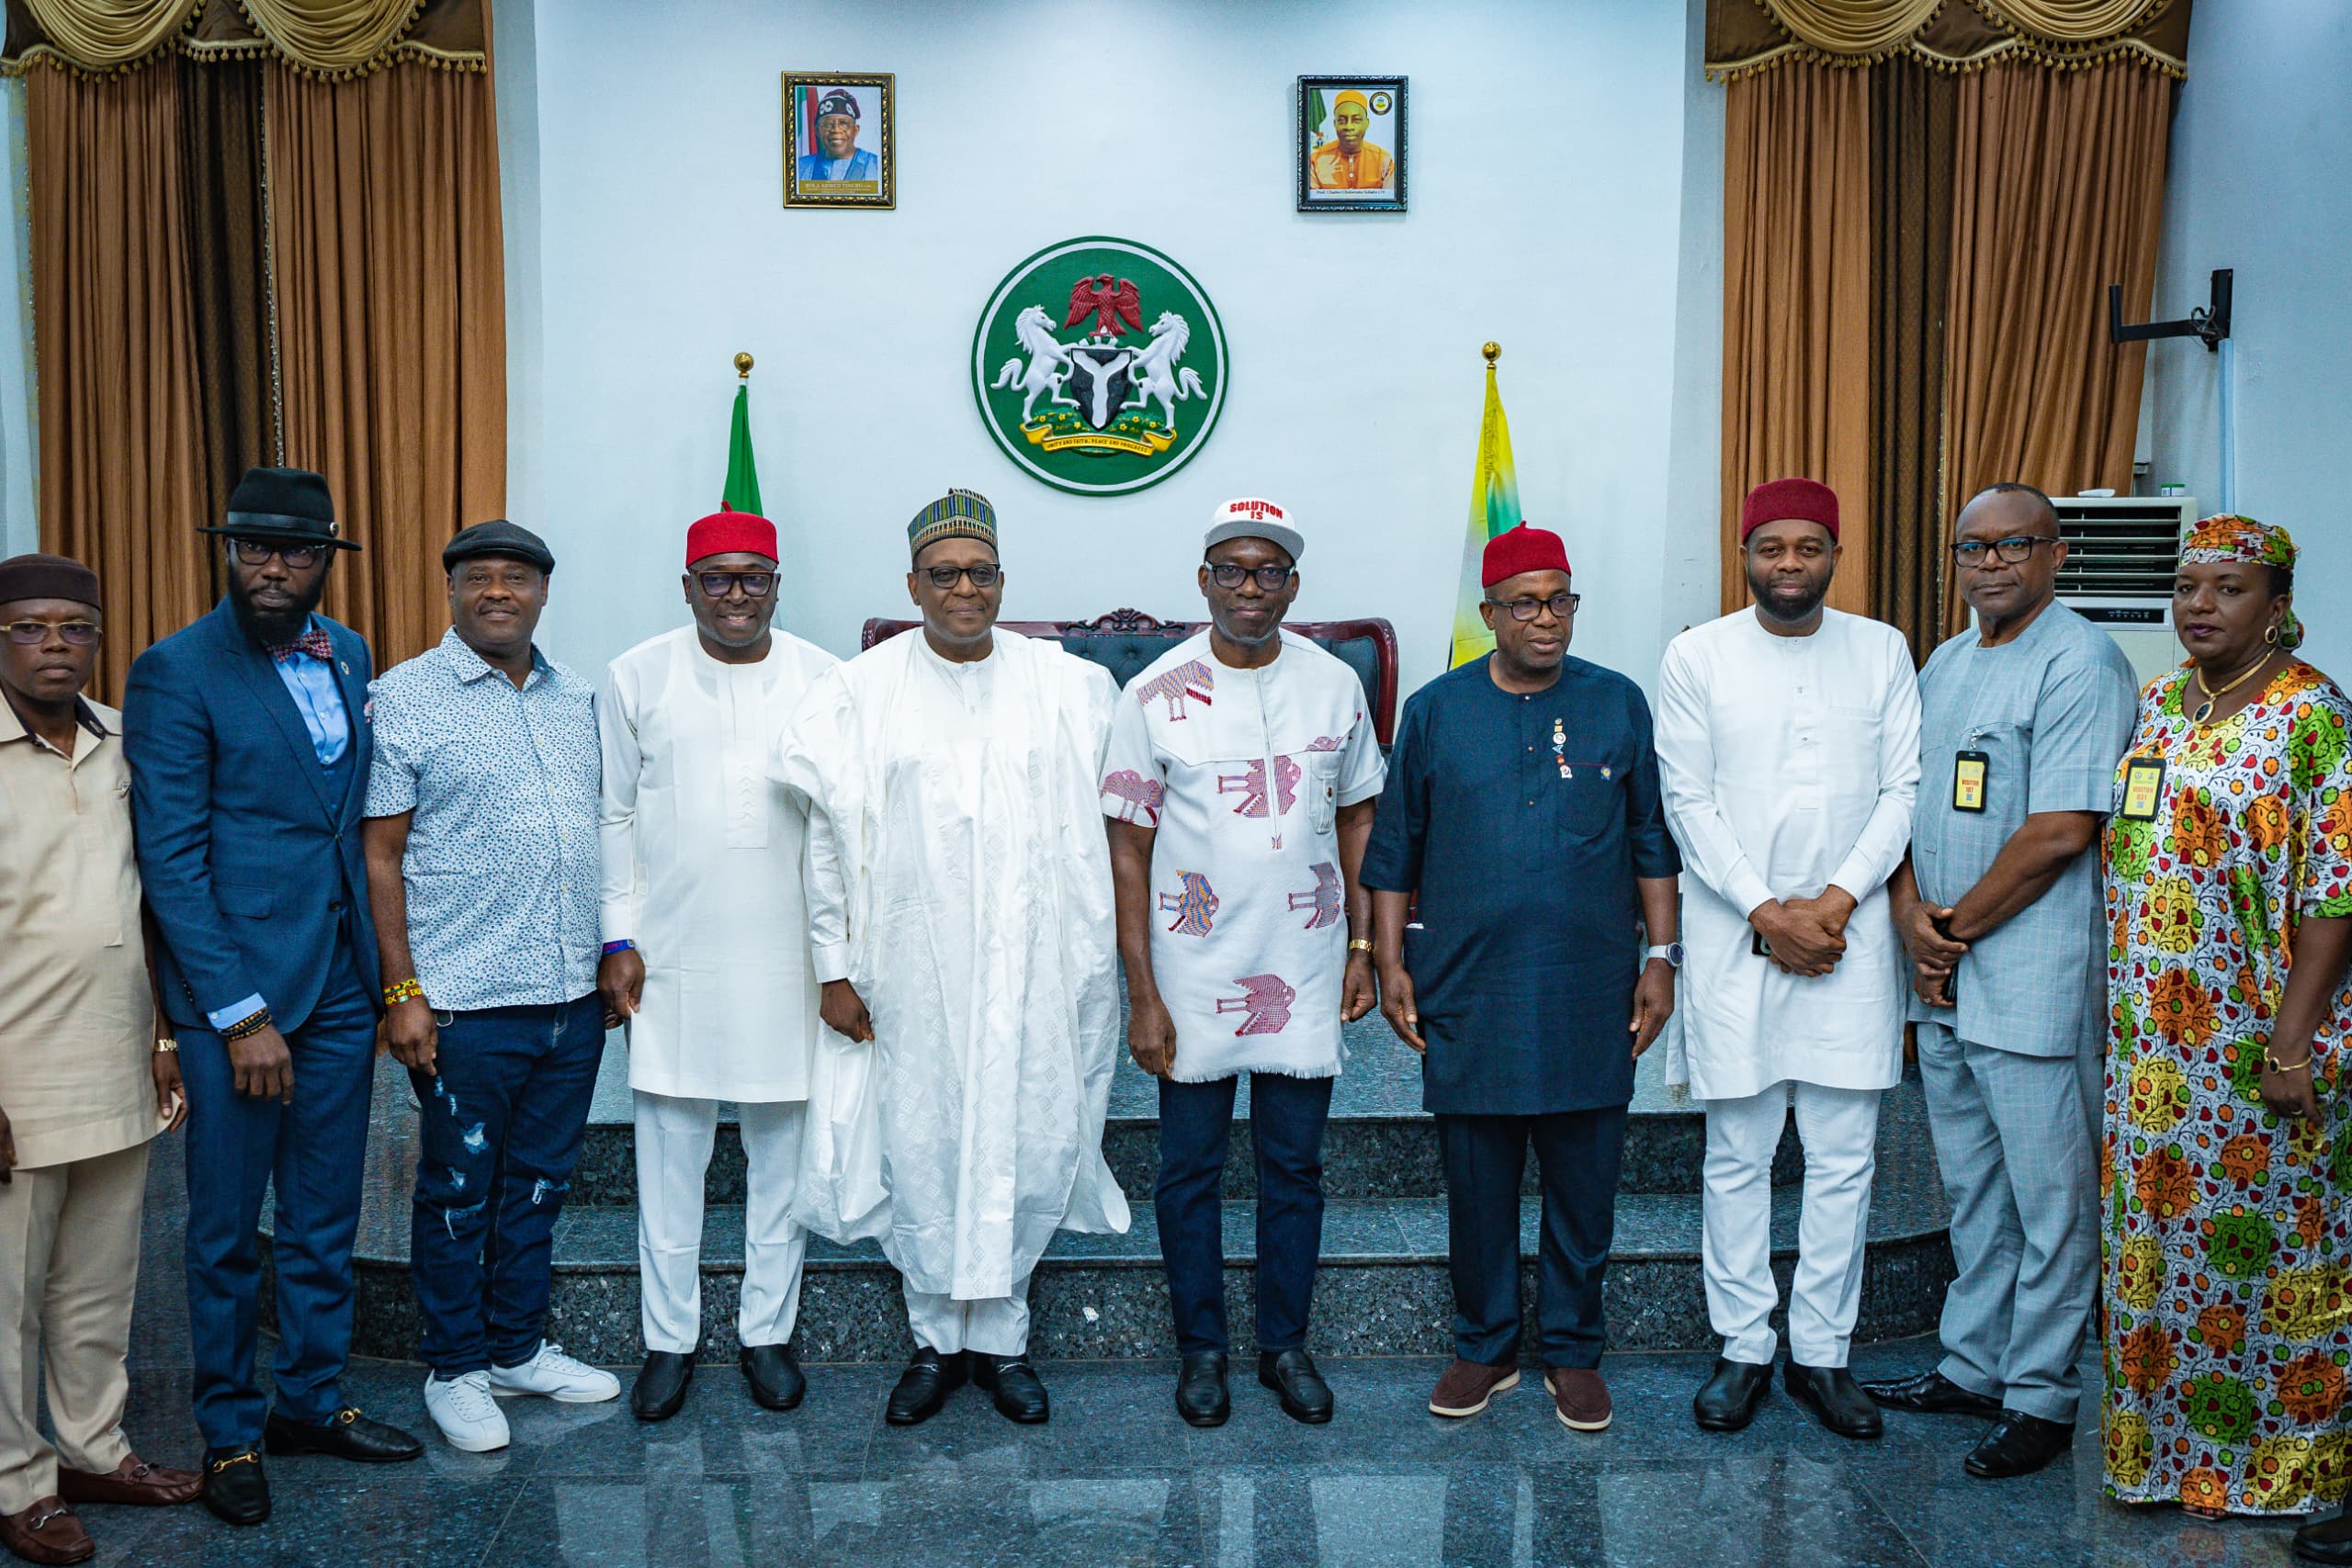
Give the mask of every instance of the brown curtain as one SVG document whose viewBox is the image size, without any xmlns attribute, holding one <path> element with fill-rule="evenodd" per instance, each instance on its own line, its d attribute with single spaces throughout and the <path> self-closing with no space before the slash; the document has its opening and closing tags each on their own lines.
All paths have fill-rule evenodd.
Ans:
<svg viewBox="0 0 2352 1568">
<path fill-rule="evenodd" d="M 1957 78 L 1902 56 L 1871 71 L 1872 221 L 1870 423 L 1872 467 L 1872 613 L 1905 632 L 1917 660 L 1923 661 L 1945 631 L 1942 587 L 1948 566 L 1940 509 L 1944 384 L 1944 314 L 1949 272 Z"/>
<path fill-rule="evenodd" d="M 499 514 L 504 505 L 505 406 L 502 240 L 491 75 L 402 68 L 341 84 L 311 80 L 272 62 L 266 85 L 272 214 L 286 461 L 326 475 L 348 536 L 364 547 L 337 567 L 325 608 L 369 636 L 379 670 L 435 643 L 448 624 L 439 548 L 458 527 Z"/>
<path fill-rule="evenodd" d="M 151 68 L 178 73 L 181 85 L 182 144 L 188 223 L 191 305 L 199 383 L 204 391 L 199 415 L 208 512 L 220 512 L 238 478 L 250 467 L 278 462 L 265 232 L 262 66 L 247 60 L 204 66 L 179 60 Z M 215 556 L 212 593 L 222 589 Z"/>
<path fill-rule="evenodd" d="M 107 600 L 105 639 L 92 687 L 104 700 L 118 704 L 131 657 L 210 607 L 208 537 L 194 531 L 218 506 L 207 488 L 201 389 L 182 163 L 183 84 L 176 69 L 149 69 L 92 81 L 61 71 L 34 72 L 26 82 L 39 427 L 42 546 L 80 559 L 99 571 Z"/>
<path fill-rule="evenodd" d="M 2152 299 L 2173 85 L 2171 78 L 2120 63 L 2064 73 L 1999 62 L 1960 81 L 1956 111 L 1951 275 L 1948 286 L 1943 506 L 1948 518 L 1983 484 L 2019 479 L 2061 495 L 2104 485 L 2130 493 L 2145 345 L 2108 342 L 2106 286 L 2121 282 L 2127 317 L 2145 320 Z"/>
<path fill-rule="evenodd" d="M 1724 358 L 1722 455 L 1723 539 L 1722 605 L 1726 614 L 1749 603 L 1736 527 L 1741 501 L 1752 485 L 1772 478 L 1802 474 L 1827 483 L 1839 493 L 1844 555 L 1829 600 L 1836 607 L 1867 613 L 1872 582 L 1870 471 L 1871 418 L 1871 92 L 1866 73 L 1797 62 L 1734 82 L 1726 89 Z"/>
</svg>

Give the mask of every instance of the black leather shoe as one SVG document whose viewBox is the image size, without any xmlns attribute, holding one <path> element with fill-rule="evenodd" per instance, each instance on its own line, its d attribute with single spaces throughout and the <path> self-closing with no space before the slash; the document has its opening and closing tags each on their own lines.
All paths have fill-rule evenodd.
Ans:
<svg viewBox="0 0 2352 1568">
<path fill-rule="evenodd" d="M 1746 1363 L 1719 1357 L 1713 1372 L 1693 1399 L 1695 1423 L 1704 1430 L 1730 1432 L 1739 1430 L 1750 1424 L 1770 1389 L 1771 1368 L 1770 1364 Z"/>
<path fill-rule="evenodd" d="M 938 1413 L 950 1391 L 965 1382 L 967 1372 L 965 1355 L 958 1353 L 944 1356 L 928 1348 L 919 1348 L 888 1399 L 885 1420 L 892 1426 L 913 1426 Z"/>
<path fill-rule="evenodd" d="M 346 1405 L 324 1424 L 302 1423 L 272 1412 L 265 1424 L 265 1449 L 270 1454 L 316 1454 L 360 1462 L 401 1462 L 419 1459 L 424 1451 L 422 1441 L 408 1432 L 366 1416 L 356 1407 Z"/>
<path fill-rule="evenodd" d="M 1944 1377 L 1939 1371 L 1930 1370 L 1900 1379 L 1862 1382 L 1860 1385 L 1871 1401 L 1883 1407 L 1921 1414 L 1958 1414 L 1989 1421 L 1999 1419 L 2002 1410 L 1998 1398 L 1972 1392 Z"/>
<path fill-rule="evenodd" d="M 629 1400 L 631 1411 L 641 1422 L 657 1422 L 670 1419 L 683 1407 L 695 1371 L 695 1359 L 690 1354 L 658 1351 L 649 1351 L 632 1388 Z"/>
<path fill-rule="evenodd" d="M 1025 1356 L 1001 1357 L 972 1351 L 967 1354 L 973 1383 L 990 1392 L 996 1410 L 1007 1418 L 1019 1424 L 1043 1424 L 1050 1417 L 1046 1391 Z"/>
<path fill-rule="evenodd" d="M 1786 1365 L 1784 1382 L 1789 1393 L 1801 1404 L 1812 1411 L 1822 1426 L 1836 1435 L 1855 1440 L 1875 1440 L 1883 1435 L 1883 1419 L 1877 1407 L 1846 1368 L 1815 1369 L 1804 1367 L 1791 1359 Z"/>
<path fill-rule="evenodd" d="M 1227 1382 L 1227 1358 L 1224 1351 L 1212 1350 L 1189 1353 L 1182 1358 L 1175 1402 L 1181 1416 L 1190 1425 L 1200 1427 L 1220 1427 L 1229 1418 L 1230 1407 Z"/>
<path fill-rule="evenodd" d="M 256 1526 L 269 1518 L 271 1501 L 260 1454 L 251 1447 L 209 1452 L 206 1457 L 201 1498 L 207 1509 L 232 1526 Z"/>
<path fill-rule="evenodd" d="M 2292 1539 L 2292 1554 L 2299 1561 L 2325 1564 L 2352 1564 L 2352 1513 L 2340 1512 L 2336 1516 L 2308 1523 L 2297 1529 Z"/>
<path fill-rule="evenodd" d="M 779 1344 L 743 1348 L 740 1363 L 755 1402 L 771 1410 L 788 1411 L 801 1404 L 807 1386 L 805 1378 L 786 1346 Z"/>
<path fill-rule="evenodd" d="M 2014 1410 L 2004 1409 L 1997 1421 L 1968 1455 L 1963 1465 L 1970 1475 L 1984 1479 L 2004 1479 L 2039 1472 L 2071 1449 L 2075 1431 L 2075 1424 L 2055 1422 Z"/>
<path fill-rule="evenodd" d="M 1284 1414 L 1304 1424 L 1323 1424 L 1330 1421 L 1334 1408 L 1331 1392 L 1306 1351 L 1301 1348 L 1260 1354 L 1258 1374 L 1261 1384 L 1276 1392 Z"/>
</svg>

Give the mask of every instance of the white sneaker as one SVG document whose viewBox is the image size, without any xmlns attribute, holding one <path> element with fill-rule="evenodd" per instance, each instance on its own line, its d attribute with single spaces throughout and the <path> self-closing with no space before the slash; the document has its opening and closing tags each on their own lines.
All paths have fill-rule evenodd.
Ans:
<svg viewBox="0 0 2352 1568">
<path fill-rule="evenodd" d="M 513 1368 L 492 1368 L 487 1374 L 489 1391 L 499 1397 L 538 1395 L 569 1404 L 594 1404 L 612 1400 L 620 1393 L 620 1383 L 614 1374 L 588 1365 L 564 1353 L 560 1346 L 544 1340 L 532 1360 Z"/>
<path fill-rule="evenodd" d="M 491 1395 L 490 1373 L 479 1370 L 446 1382 L 429 1374 L 423 1393 L 427 1412 L 451 1447 L 473 1454 L 505 1449 L 510 1441 L 509 1424 Z"/>
</svg>

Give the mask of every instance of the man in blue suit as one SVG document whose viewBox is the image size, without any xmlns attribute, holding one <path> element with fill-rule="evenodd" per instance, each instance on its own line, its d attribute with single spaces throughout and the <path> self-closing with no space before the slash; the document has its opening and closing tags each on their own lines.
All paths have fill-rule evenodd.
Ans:
<svg viewBox="0 0 2352 1568">
<path fill-rule="evenodd" d="M 379 1461 L 415 1459 L 423 1448 L 412 1435 L 368 1418 L 340 1395 L 354 1314 L 351 1255 L 359 1208 L 378 1013 L 378 964 L 359 833 L 371 752 L 368 649 L 356 633 L 315 613 L 335 551 L 358 547 L 339 536 L 324 479 L 302 469 L 253 468 L 234 490 L 222 525 L 228 594 L 209 615 L 150 648 L 132 666 L 124 706 L 140 866 L 163 941 L 155 957 L 164 1006 L 177 1030 L 188 1102 L 187 1276 L 193 1344 L 195 1414 L 208 1447 L 204 1502 L 230 1524 L 260 1524 L 270 1509 L 258 1449 Z M 275 1178 L 276 1404 L 266 1416 L 255 1381 L 259 1206 Z"/>
</svg>

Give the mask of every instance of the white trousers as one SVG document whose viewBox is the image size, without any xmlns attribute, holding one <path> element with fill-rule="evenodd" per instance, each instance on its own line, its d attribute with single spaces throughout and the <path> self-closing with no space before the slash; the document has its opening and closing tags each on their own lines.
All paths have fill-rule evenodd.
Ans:
<svg viewBox="0 0 2352 1568">
<path fill-rule="evenodd" d="M 700 1263 L 706 1176 L 718 1126 L 719 1101 L 634 1092 L 634 1120 L 639 1195 L 642 1334 L 649 1351 L 693 1354 L 700 1339 Z M 747 1164 L 745 1262 L 738 1317 L 738 1340 L 745 1347 L 786 1343 L 797 1318 L 808 1233 L 789 1218 L 806 1111 L 805 1101 L 739 1104 L 736 1111 Z"/>
<path fill-rule="evenodd" d="M 1792 1100 L 1805 1158 L 1798 1256 L 1788 1314 L 1792 1359 L 1803 1366 L 1825 1369 L 1845 1367 L 1857 1314 L 1874 1163 L 1880 1091 L 1835 1089 L 1800 1082 L 1779 1084 L 1753 1097 L 1706 1101 L 1702 1260 L 1711 1325 L 1724 1341 L 1724 1357 L 1736 1362 L 1770 1364 L 1778 1342 L 1769 1320 L 1779 1295 L 1770 1266 L 1770 1167 Z"/>
<path fill-rule="evenodd" d="M 1002 1357 L 1021 1356 L 1026 1352 L 1030 1322 L 1026 1275 L 1014 1280 L 1011 1296 L 967 1300 L 919 1292 L 902 1282 L 910 1331 L 917 1345 L 947 1355 L 970 1350 Z"/>
</svg>

